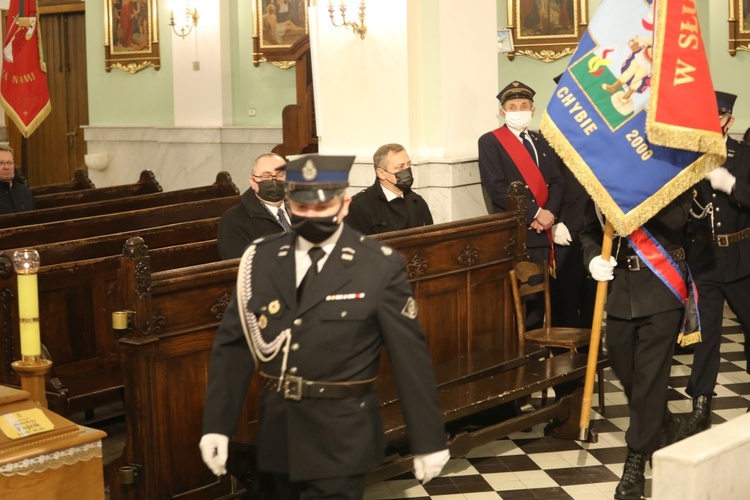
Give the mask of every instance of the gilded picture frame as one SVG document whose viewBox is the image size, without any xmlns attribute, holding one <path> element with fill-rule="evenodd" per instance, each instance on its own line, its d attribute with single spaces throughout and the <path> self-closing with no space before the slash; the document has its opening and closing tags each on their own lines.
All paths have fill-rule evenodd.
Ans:
<svg viewBox="0 0 750 500">
<path fill-rule="evenodd" d="M 734 56 L 738 50 L 750 51 L 750 0 L 729 0 L 729 36 L 728 38 L 730 55 Z"/>
<path fill-rule="evenodd" d="M 309 49 L 309 22 L 307 16 L 310 0 L 252 0 L 253 22 L 254 65 L 258 66 L 259 62 L 269 62 L 283 68 L 287 68 L 293 66 L 299 55 Z"/>
<path fill-rule="evenodd" d="M 160 67 L 160 60 L 158 26 L 158 7 L 157 0 L 104 0 L 105 69 L 108 73 L 113 67 L 132 74 L 151 66 L 158 71 Z"/>
<path fill-rule="evenodd" d="M 588 15 L 587 0 L 507 0 L 508 29 L 511 31 L 514 48 L 506 54 L 512 61 L 517 53 L 544 62 L 552 62 L 573 54 L 588 24 Z"/>
</svg>

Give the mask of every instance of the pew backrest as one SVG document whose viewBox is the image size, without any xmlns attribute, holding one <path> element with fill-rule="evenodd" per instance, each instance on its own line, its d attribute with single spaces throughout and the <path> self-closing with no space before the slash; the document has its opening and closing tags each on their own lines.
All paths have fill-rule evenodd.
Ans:
<svg viewBox="0 0 750 500">
<path fill-rule="evenodd" d="M 227 210 L 240 202 L 239 195 L 196 201 L 110 214 L 106 214 L 63 221 L 50 222 L 36 225 L 6 228 L 0 229 L 0 241 L 3 249 L 27 247 L 44 244 L 91 237 L 119 232 L 132 231 L 153 227 L 206 218 L 219 217 Z"/>
<path fill-rule="evenodd" d="M 0 227 L 17 227 L 108 214 L 162 206 L 228 196 L 237 196 L 239 191 L 232 181 L 230 174 L 226 172 L 220 172 L 216 178 L 216 182 L 211 185 L 166 192 L 159 192 L 148 194 L 142 194 L 109 200 L 95 201 L 65 206 L 64 208 L 43 208 L 32 211 L 14 213 L 0 216 Z"/>
<path fill-rule="evenodd" d="M 89 189 L 94 189 L 95 187 L 94 183 L 89 179 L 87 170 L 83 168 L 79 168 L 74 173 L 73 179 L 67 182 L 34 186 L 30 187 L 32 194 L 36 197 L 40 196 Z"/>
<path fill-rule="evenodd" d="M 162 188 L 151 170 L 143 170 L 140 175 L 139 179 L 136 183 L 66 192 L 62 192 L 35 196 L 35 202 L 37 209 L 64 207 L 80 203 L 108 200 L 144 194 L 161 192 Z"/>
</svg>

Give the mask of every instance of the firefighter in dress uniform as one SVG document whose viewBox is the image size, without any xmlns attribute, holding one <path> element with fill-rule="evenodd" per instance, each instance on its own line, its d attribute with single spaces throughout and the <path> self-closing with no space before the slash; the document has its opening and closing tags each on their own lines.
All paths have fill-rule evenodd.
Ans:
<svg viewBox="0 0 750 500">
<path fill-rule="evenodd" d="M 691 234 L 688 247 L 688 262 L 698 289 L 702 334 L 702 341 L 695 346 L 691 375 L 686 391 L 692 398 L 693 408 L 681 437 L 686 437 L 711 427 L 711 402 L 719 371 L 722 319 L 725 300 L 738 319 L 745 335 L 745 354 L 748 358 L 750 323 L 750 145 L 740 143 L 727 135 L 734 121 L 732 111 L 737 96 L 717 91 L 720 124 L 726 140 L 727 159 L 724 165 L 712 171 L 693 188 L 694 197 L 689 228 Z"/>
<path fill-rule="evenodd" d="M 366 237 L 342 224 L 351 199 L 344 194 L 353 157 L 306 155 L 287 164 L 287 192 L 294 230 L 255 241 L 245 252 L 238 272 L 238 289 L 222 319 L 212 351 L 200 449 L 205 462 L 216 475 L 225 474 L 228 442 L 236 427 L 251 376 L 257 366 L 263 381 L 260 404 L 257 462 L 260 470 L 271 473 L 282 498 L 362 498 L 365 473 L 383 462 L 386 445 L 375 384 L 383 345 L 388 351 L 407 425 L 416 478 L 425 483 L 439 474 L 449 457 L 430 356 L 417 317 L 417 306 L 407 277 L 404 257 L 390 247 Z"/>
</svg>

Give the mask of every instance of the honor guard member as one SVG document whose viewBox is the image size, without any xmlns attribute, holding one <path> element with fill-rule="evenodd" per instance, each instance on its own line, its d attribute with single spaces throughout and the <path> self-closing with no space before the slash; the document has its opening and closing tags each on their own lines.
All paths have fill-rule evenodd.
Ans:
<svg viewBox="0 0 750 500">
<path fill-rule="evenodd" d="M 262 379 L 258 439 L 258 468 L 272 474 L 282 498 L 362 498 L 365 473 L 383 462 L 386 445 L 375 384 L 383 345 L 388 351 L 407 425 L 416 478 L 425 482 L 438 475 L 449 458 L 431 361 L 417 317 L 417 306 L 407 277 L 404 257 L 390 247 L 366 237 L 343 224 L 351 199 L 344 194 L 354 157 L 308 155 L 287 163 L 287 193 L 294 232 L 275 235 L 256 241 L 245 251 L 239 267 L 236 296 L 231 299 L 215 339 L 211 358 L 200 448 L 204 462 L 217 476 L 225 473 L 229 437 L 233 435 L 255 367 Z"/>
<path fill-rule="evenodd" d="M 288 206 L 284 201 L 286 173 L 284 169 L 286 161 L 280 156 L 274 153 L 264 153 L 255 160 L 250 178 L 250 188 L 242 194 L 241 203 L 226 211 L 219 220 L 217 240 L 219 255 L 222 260 L 240 258 L 249 244 L 258 238 L 285 231 L 291 231 Z"/>
<path fill-rule="evenodd" d="M 690 193 L 686 191 L 639 228 L 640 234 L 657 241 L 661 247 L 658 252 L 651 251 L 640 254 L 648 259 L 648 265 L 637 253 L 639 240 L 632 238 L 636 231 L 627 238 L 616 236 L 613 242 L 613 255 L 608 262 L 601 257 L 604 219 L 591 200 L 586 207 L 584 227 L 581 237 L 585 262 L 593 278 L 598 281 L 610 281 L 606 305 L 606 343 L 612 368 L 622 384 L 628 400 L 629 426 L 625 435 L 628 451 L 622 477 L 616 488 L 614 499 L 640 500 L 645 491 L 645 464 L 659 447 L 672 442 L 679 429 L 680 421 L 672 419 L 667 409 L 668 388 L 671 362 L 686 305 L 669 288 L 687 284 L 668 280 L 664 282 L 650 267 L 661 270 L 671 268 L 681 271 L 670 275 L 675 280 L 686 281 L 685 253 L 682 247 L 690 208 Z"/>
<path fill-rule="evenodd" d="M 724 165 L 711 172 L 693 188 L 693 202 L 689 227 L 691 235 L 688 250 L 688 262 L 698 289 L 702 339 L 695 347 L 691 375 L 686 391 L 693 399 L 693 409 L 688 419 L 683 438 L 711 427 L 711 402 L 719 370 L 722 321 L 725 300 L 738 319 L 745 335 L 745 350 L 746 360 L 750 346 L 748 336 L 750 329 L 750 145 L 740 143 L 729 136 L 728 132 L 734 121 L 732 113 L 736 95 L 716 91 L 719 110 L 720 125 L 726 139 L 727 159 Z"/>
<path fill-rule="evenodd" d="M 478 141 L 478 160 L 482 187 L 491 202 L 493 213 L 506 211 L 506 197 L 510 184 L 515 181 L 522 181 L 526 187 L 527 250 L 531 261 L 540 264 L 553 261 L 552 244 L 552 229 L 562 205 L 564 188 L 559 166 L 559 158 L 542 136 L 527 129 L 535 110 L 533 103 L 534 90 L 521 82 L 513 81 L 496 95 L 501 105 L 500 114 L 505 120 L 505 125 L 480 137 Z M 527 304 L 527 329 L 540 327 L 543 319 L 544 300 L 533 300 Z"/>
<path fill-rule="evenodd" d="M 398 144 L 385 144 L 376 151 L 373 157 L 376 179 L 374 184 L 354 196 L 345 223 L 354 229 L 366 235 L 375 234 L 433 224 L 433 219 L 427 203 L 421 196 L 411 190 L 413 180 L 411 160 L 404 147 Z"/>
</svg>

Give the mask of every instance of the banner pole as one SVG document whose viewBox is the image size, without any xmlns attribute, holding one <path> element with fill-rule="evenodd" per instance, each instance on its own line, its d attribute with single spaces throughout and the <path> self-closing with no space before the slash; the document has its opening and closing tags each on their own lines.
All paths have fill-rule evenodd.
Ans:
<svg viewBox="0 0 750 500">
<path fill-rule="evenodd" d="M 601 338 L 601 330 L 604 307 L 606 300 L 609 281 L 597 282 L 597 286 L 592 324 L 587 366 L 580 418 L 580 429 L 579 440 L 587 441 L 589 435 L 590 415 L 598 355 Z M 614 233 L 614 229 L 610 222 L 606 220 L 602 246 L 601 258 L 608 262 L 611 256 Z M 600 385 L 605 381 L 599 380 Z"/>
</svg>

